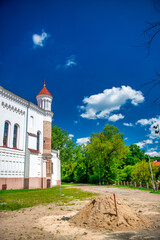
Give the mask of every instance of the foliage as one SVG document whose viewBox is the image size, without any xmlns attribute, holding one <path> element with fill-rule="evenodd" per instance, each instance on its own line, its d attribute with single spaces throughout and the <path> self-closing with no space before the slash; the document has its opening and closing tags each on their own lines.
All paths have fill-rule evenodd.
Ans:
<svg viewBox="0 0 160 240">
<path fill-rule="evenodd" d="M 88 181 L 88 165 L 86 155 L 86 149 L 85 145 L 78 145 L 80 146 L 76 146 L 75 149 L 74 159 L 76 163 L 76 165 L 74 171 L 74 181 L 78 183 L 78 182 L 81 183 L 87 183 Z"/>
<path fill-rule="evenodd" d="M 156 177 L 155 175 L 156 179 L 160 181 L 160 166 L 158 166 L 157 168 Z"/>
<path fill-rule="evenodd" d="M 131 181 L 131 175 L 134 168 L 134 166 L 129 165 L 125 166 L 123 169 L 119 169 L 118 172 L 117 180 L 120 181 Z"/>
<path fill-rule="evenodd" d="M 143 160 L 148 160 L 148 158 L 146 154 L 145 156 L 145 151 L 140 149 L 140 147 L 135 144 L 131 144 L 129 147 L 129 149 L 126 159 L 124 159 L 124 165 L 132 165 L 132 166 L 139 162 Z"/>
<path fill-rule="evenodd" d="M 52 129 L 52 148 L 56 149 L 60 149 L 60 154 L 62 170 L 62 181 L 66 182 L 85 183 L 110 183 L 114 180 L 125 181 L 150 182 L 151 178 L 147 155 L 145 155 L 145 151 L 140 149 L 137 145 L 133 144 L 129 146 L 125 146 L 123 139 L 123 134 L 119 132 L 118 128 L 117 128 L 112 125 L 106 125 L 103 130 L 97 133 L 93 133 L 90 138 L 90 142 L 86 145 L 76 145 L 72 139 L 69 136 L 68 132 L 54 125 Z M 159 177 L 160 169 L 158 171 L 156 166 L 153 166 L 154 177 L 155 176 L 157 180 Z"/>
<path fill-rule="evenodd" d="M 0 193 L 0 210 L 17 210 L 22 208 L 26 208 L 34 206 L 41 204 L 44 204 L 54 202 L 59 205 L 60 204 L 67 203 L 76 199 L 84 200 L 88 198 L 92 197 L 98 194 L 96 194 L 90 193 L 81 191 L 83 190 L 78 189 L 62 187 L 62 194 L 64 194 L 63 198 L 60 197 L 60 188 L 58 187 L 53 187 L 55 188 L 41 189 L 36 189 L 30 190 L 26 189 L 18 190 L 6 190 L 8 191 L 1 190 Z"/>
<path fill-rule="evenodd" d="M 98 181 L 99 177 L 101 182 L 102 181 L 107 182 L 105 181 L 112 182 L 116 177 L 117 171 L 117 167 L 120 163 L 122 159 L 126 156 L 127 152 L 127 148 L 124 143 L 123 140 L 123 134 L 120 133 L 118 129 L 112 125 L 106 125 L 103 130 L 103 131 L 96 133 L 92 134 L 90 139 L 90 143 L 86 146 L 87 150 L 87 155 L 89 168 L 89 178 L 92 183 L 96 181 Z"/>
<path fill-rule="evenodd" d="M 75 144 L 73 140 L 72 141 L 67 131 L 55 125 L 53 125 L 52 130 L 52 139 L 51 143 L 52 149 L 58 150 L 59 148 L 60 150 L 60 155 L 62 170 L 62 180 L 68 182 L 73 181 L 73 173 L 75 165 L 74 161 L 73 163 L 74 156 L 74 152 Z"/>
<path fill-rule="evenodd" d="M 150 183 L 152 179 L 151 177 L 150 166 L 149 168 L 149 163 L 143 160 L 143 161 L 140 162 L 135 165 L 132 173 L 131 176 L 132 181 L 145 183 L 148 182 Z M 157 171 L 157 167 L 153 164 L 150 165 L 152 165 L 152 169 L 154 178 L 155 178 L 155 175 Z"/>
</svg>

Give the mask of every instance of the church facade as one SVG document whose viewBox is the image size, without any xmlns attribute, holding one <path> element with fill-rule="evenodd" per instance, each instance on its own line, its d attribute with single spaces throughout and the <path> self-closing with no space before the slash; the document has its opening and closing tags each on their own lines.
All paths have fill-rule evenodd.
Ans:
<svg viewBox="0 0 160 240">
<path fill-rule="evenodd" d="M 20 189 L 25 188 L 29 189 L 36 188 L 48 188 L 53 186 L 60 185 L 61 181 L 60 166 L 60 157 L 59 151 L 53 150 L 51 148 L 51 131 L 53 114 L 51 110 L 51 106 L 53 97 L 51 95 L 45 85 L 36 97 L 37 101 L 37 105 L 22 98 L 0 86 L 0 189 Z"/>
</svg>

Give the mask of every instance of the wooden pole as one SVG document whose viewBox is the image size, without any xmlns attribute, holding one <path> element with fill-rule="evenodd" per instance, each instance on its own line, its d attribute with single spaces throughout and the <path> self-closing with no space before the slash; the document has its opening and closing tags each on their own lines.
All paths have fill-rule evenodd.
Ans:
<svg viewBox="0 0 160 240">
<path fill-rule="evenodd" d="M 114 195 L 114 200 L 116 212 L 116 216 L 118 216 L 117 207 L 115 194 L 114 192 L 113 197 Z"/>
</svg>

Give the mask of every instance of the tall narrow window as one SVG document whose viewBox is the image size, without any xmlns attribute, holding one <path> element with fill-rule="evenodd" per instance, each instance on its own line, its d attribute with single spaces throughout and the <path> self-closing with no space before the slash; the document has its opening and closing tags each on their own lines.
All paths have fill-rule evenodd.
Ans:
<svg viewBox="0 0 160 240">
<path fill-rule="evenodd" d="M 38 130 L 37 135 L 37 151 L 41 150 L 40 149 L 40 132 Z"/>
<path fill-rule="evenodd" d="M 17 141 L 18 127 L 16 123 L 14 126 L 13 139 L 13 148 L 17 148 Z"/>
<path fill-rule="evenodd" d="M 9 127 L 9 123 L 7 122 L 5 122 L 4 129 L 4 134 L 3 141 L 3 145 L 6 146 L 8 145 L 8 137 Z"/>
<path fill-rule="evenodd" d="M 32 129 L 34 126 L 34 117 L 32 116 L 30 116 L 30 123 Z"/>
</svg>

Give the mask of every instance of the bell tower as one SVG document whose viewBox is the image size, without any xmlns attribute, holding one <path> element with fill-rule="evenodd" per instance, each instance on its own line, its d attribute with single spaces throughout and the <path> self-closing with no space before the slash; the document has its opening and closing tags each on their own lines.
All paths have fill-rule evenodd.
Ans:
<svg viewBox="0 0 160 240">
<path fill-rule="evenodd" d="M 36 97 L 38 106 L 43 109 L 49 111 L 51 111 L 51 106 L 53 97 L 52 96 L 49 92 L 46 87 L 46 85 L 44 82 L 44 86 L 43 88 Z"/>
<path fill-rule="evenodd" d="M 44 86 L 42 89 L 36 97 L 38 106 L 44 110 L 45 112 L 43 123 L 43 157 L 46 161 L 46 171 L 47 187 L 49 187 L 49 185 L 48 185 L 49 183 L 51 187 L 52 168 L 52 163 L 51 144 L 51 134 L 52 120 L 53 114 L 51 111 L 51 106 L 53 97 L 47 89 L 45 84 L 44 82 Z"/>
</svg>

